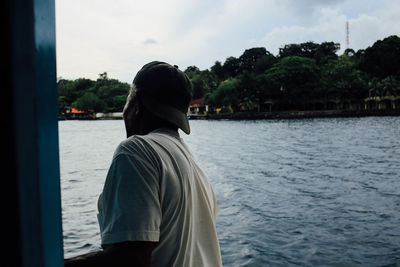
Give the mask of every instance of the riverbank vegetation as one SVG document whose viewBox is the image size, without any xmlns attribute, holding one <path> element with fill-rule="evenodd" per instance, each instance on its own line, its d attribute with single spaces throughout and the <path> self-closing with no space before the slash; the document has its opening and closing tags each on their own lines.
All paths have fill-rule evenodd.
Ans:
<svg viewBox="0 0 400 267">
<path fill-rule="evenodd" d="M 234 112 L 247 111 L 256 112 L 293 110 L 365 109 L 368 99 L 388 100 L 393 101 L 387 105 L 394 108 L 400 108 L 400 38 L 396 36 L 390 36 L 382 40 L 377 41 L 370 47 L 356 51 L 347 48 L 342 55 L 337 55 L 341 45 L 333 42 L 289 44 L 282 47 L 277 55 L 273 55 L 263 47 L 256 47 L 245 50 L 243 54 L 237 58 L 232 56 L 227 58 L 224 63 L 217 61 L 209 69 L 201 70 L 195 66 L 190 66 L 184 71 L 192 81 L 194 91 L 193 99 L 204 98 L 204 104 L 208 105 L 211 113 L 218 110 Z M 60 115 L 72 107 L 79 110 L 98 112 L 118 112 L 122 111 L 130 85 L 108 77 L 106 73 L 102 73 L 96 81 L 84 78 L 73 80 L 59 79 L 58 83 L 59 93 L 59 107 Z"/>
<path fill-rule="evenodd" d="M 400 38 L 396 36 L 390 36 L 376 42 L 368 49 L 355 51 L 349 48 L 341 55 L 337 55 L 341 45 L 333 42 L 290 44 L 280 48 L 279 54 L 275 56 L 262 47 L 248 49 L 238 58 L 230 57 L 223 63 L 218 61 L 209 69 L 201 71 L 195 66 L 189 67 L 185 71 L 191 79 L 194 87 L 194 98 L 204 97 L 204 102 L 210 106 L 210 111 L 220 108 L 233 112 L 246 111 L 314 110 L 341 109 L 365 109 L 365 100 L 369 98 L 400 97 Z M 397 108 L 400 108 L 399 99 L 397 99 Z"/>
<path fill-rule="evenodd" d="M 106 72 L 99 74 L 99 78 L 95 81 L 85 78 L 81 78 L 74 80 L 69 80 L 60 78 L 58 81 L 58 102 L 59 114 L 66 115 L 71 111 L 71 108 L 82 111 L 99 112 L 109 113 L 116 112 L 121 112 L 125 104 L 127 95 L 129 92 L 130 84 L 117 81 L 119 80 L 109 78 Z"/>
</svg>

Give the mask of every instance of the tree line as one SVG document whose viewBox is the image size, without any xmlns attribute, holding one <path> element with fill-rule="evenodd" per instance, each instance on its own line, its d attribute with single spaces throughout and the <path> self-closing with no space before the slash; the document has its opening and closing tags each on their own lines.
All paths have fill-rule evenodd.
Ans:
<svg viewBox="0 0 400 267">
<path fill-rule="evenodd" d="M 337 101 L 344 100 L 361 101 L 369 95 L 372 89 L 376 95 L 393 95 L 400 96 L 400 38 L 396 36 L 390 36 L 376 42 L 370 47 L 356 51 L 347 48 L 341 56 L 337 54 L 341 46 L 335 42 L 288 44 L 279 49 L 279 53 L 275 56 L 263 47 L 256 47 L 245 50 L 243 54 L 237 58 L 233 56 L 226 58 L 225 62 L 216 61 L 209 69 L 201 70 L 195 66 L 190 66 L 184 71 L 192 81 L 193 87 L 193 99 L 204 98 L 204 102 L 209 105 L 211 112 L 217 108 L 221 108 L 226 111 L 266 111 L 271 110 L 310 109 L 323 109 L 329 108 L 326 104 L 333 100 Z M 99 112 L 118 112 L 122 111 L 130 85 L 108 77 L 106 73 L 102 73 L 96 81 L 84 78 L 74 80 L 58 79 L 59 101 L 59 112 L 63 113 L 71 107 L 81 110 Z"/>
<path fill-rule="evenodd" d="M 85 78 L 81 78 L 74 80 L 69 80 L 60 78 L 58 81 L 58 104 L 59 114 L 65 114 L 72 107 L 78 110 L 96 112 L 121 112 L 126 102 L 126 98 L 129 92 L 130 86 L 128 83 L 123 83 L 118 80 L 109 78 L 106 72 L 99 74 L 99 78 L 95 81 Z"/>
<path fill-rule="evenodd" d="M 370 47 L 356 51 L 347 48 L 341 56 L 337 54 L 340 48 L 339 44 L 334 42 L 289 44 L 279 49 L 279 53 L 275 56 L 263 47 L 259 47 L 248 49 L 239 57 L 228 57 L 223 64 L 218 61 L 209 69 L 201 70 L 195 66 L 188 67 L 185 72 L 190 78 L 194 87 L 194 99 L 204 97 L 205 103 L 211 106 L 211 110 L 221 108 L 235 112 L 242 111 L 262 111 L 298 109 L 302 110 L 327 109 L 329 101 L 361 101 L 367 97 L 372 89 L 379 95 L 391 94 L 400 96 L 400 38 L 396 36 L 391 36 L 376 42 Z"/>
</svg>

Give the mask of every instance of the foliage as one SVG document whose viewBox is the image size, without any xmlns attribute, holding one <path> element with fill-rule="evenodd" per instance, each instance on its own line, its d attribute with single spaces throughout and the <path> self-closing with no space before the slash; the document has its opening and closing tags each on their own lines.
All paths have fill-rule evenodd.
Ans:
<svg viewBox="0 0 400 267">
<path fill-rule="evenodd" d="M 324 42 L 320 44 L 317 44 L 313 42 L 305 42 L 307 43 L 285 45 L 284 47 L 279 49 L 279 58 L 283 59 L 282 58 L 291 56 L 295 56 L 311 58 L 315 59 L 318 64 L 323 64 L 327 62 L 332 59 L 337 59 L 337 52 L 340 48 L 340 45 L 338 43 L 330 42 Z"/>
<path fill-rule="evenodd" d="M 208 70 L 204 70 L 206 71 L 199 71 L 192 75 L 191 81 L 193 86 L 193 99 L 195 99 L 202 98 L 205 94 L 207 92 L 212 92 L 217 88 L 219 84 L 219 80 L 217 76 L 213 73 Z"/>
<path fill-rule="evenodd" d="M 95 81 L 84 78 L 73 80 L 60 79 L 58 82 L 59 106 L 59 113 L 61 114 L 66 112 L 71 107 L 77 108 L 79 110 L 87 111 L 91 110 L 97 112 L 119 112 L 123 109 L 130 86 L 129 84 L 121 82 L 115 79 L 110 79 L 105 71 L 104 73 L 99 74 L 99 78 Z"/>
<path fill-rule="evenodd" d="M 373 46 L 366 49 L 360 61 L 360 69 L 366 72 L 373 77 L 377 77 L 382 79 L 386 77 L 392 75 L 396 75 L 398 78 L 400 74 L 400 38 L 397 36 L 390 36 L 382 40 L 379 40 L 373 44 Z"/>
<path fill-rule="evenodd" d="M 338 58 L 338 60 L 333 60 L 328 63 L 322 68 L 321 75 L 321 84 L 320 89 L 318 92 L 319 96 L 322 96 L 326 98 L 351 99 L 358 99 L 367 97 L 368 93 L 367 84 L 365 80 L 365 76 L 360 70 L 356 68 L 356 63 L 352 61 L 350 57 L 345 54 Z"/>
<path fill-rule="evenodd" d="M 259 48 L 253 48 L 245 50 L 243 54 L 239 57 L 239 65 L 240 67 L 239 72 L 242 73 L 243 71 L 247 71 L 252 72 L 255 70 L 255 66 L 258 60 L 263 57 L 267 55 L 267 51 L 265 48 L 261 47 Z"/>
<path fill-rule="evenodd" d="M 225 74 L 224 75 L 224 70 L 222 65 L 221 62 L 217 61 L 215 63 L 210 69 L 213 74 L 217 76 L 216 77 L 221 81 L 224 80 Z"/>
<path fill-rule="evenodd" d="M 231 106 L 231 107 L 234 111 L 238 110 L 239 102 L 239 79 L 235 78 L 230 78 L 220 83 L 218 87 L 214 93 L 206 95 L 206 101 L 210 103 L 211 105 L 221 107 L 226 106 Z"/>
<path fill-rule="evenodd" d="M 251 111 L 262 110 L 264 103 L 275 103 L 274 110 L 291 109 L 305 109 L 311 106 L 311 103 L 343 100 L 362 101 L 371 89 L 393 95 L 399 95 L 400 73 L 400 38 L 396 36 L 391 36 L 376 42 L 369 48 L 356 51 L 347 48 L 342 55 L 338 56 L 340 45 L 334 42 L 289 44 L 281 47 L 277 56 L 273 55 L 263 47 L 258 47 L 245 50 L 242 55 L 237 58 L 232 56 L 227 58 L 224 63 L 217 61 L 210 69 L 209 73 L 213 74 L 213 83 L 209 82 L 197 67 L 197 73 L 192 78 L 197 98 L 204 97 L 204 102 L 214 108 L 230 105 L 234 111 Z"/>
<path fill-rule="evenodd" d="M 390 75 L 383 79 L 373 78 L 368 84 L 370 91 L 372 91 L 374 96 L 384 97 L 385 96 L 400 96 L 400 80 L 395 77 L 396 76 Z"/>
<path fill-rule="evenodd" d="M 257 60 L 254 65 L 254 72 L 258 74 L 264 72 L 277 62 L 278 60 L 276 57 L 269 52 L 267 50 L 267 53 L 259 58 Z"/>
<path fill-rule="evenodd" d="M 240 72 L 240 60 L 232 56 L 226 59 L 222 67 L 223 68 L 224 76 L 225 79 L 237 76 Z"/>
<path fill-rule="evenodd" d="M 86 92 L 85 94 L 72 103 L 73 107 L 79 110 L 89 111 L 90 110 L 98 112 L 98 111 L 102 111 L 104 107 L 104 103 L 98 96 L 91 92 Z"/>
<path fill-rule="evenodd" d="M 276 57 L 263 47 L 258 47 L 247 49 L 238 57 L 228 56 L 224 62 L 216 61 L 210 69 L 202 70 L 195 66 L 189 66 L 185 71 L 193 85 L 193 99 L 204 98 L 204 103 L 209 105 L 211 111 L 218 109 L 224 111 L 262 111 L 265 103 L 274 103 L 274 110 L 293 109 L 307 109 L 314 102 L 344 100 L 361 101 L 370 94 L 381 95 L 400 95 L 400 38 L 396 36 L 391 36 L 376 42 L 370 47 L 356 51 L 347 48 L 342 55 L 338 56 L 340 45 L 334 42 L 289 44 L 281 47 Z M 84 78 L 73 80 L 60 79 L 58 83 L 59 97 L 59 110 L 61 114 L 71 106 L 83 110 L 91 110 L 105 112 L 115 112 L 122 111 L 130 86 L 115 79 L 110 79 L 106 72 L 100 74 L 96 81 Z"/>
<path fill-rule="evenodd" d="M 289 56 L 282 59 L 265 72 L 265 79 L 270 81 L 270 83 L 274 91 L 280 90 L 281 92 L 280 96 L 282 101 L 287 102 L 288 106 L 304 105 L 313 95 L 318 85 L 319 79 L 319 69 L 314 59 L 296 56 Z"/>
<path fill-rule="evenodd" d="M 183 72 L 190 78 L 188 79 L 192 79 L 195 76 L 201 72 L 199 68 L 195 66 L 190 66 Z"/>
</svg>

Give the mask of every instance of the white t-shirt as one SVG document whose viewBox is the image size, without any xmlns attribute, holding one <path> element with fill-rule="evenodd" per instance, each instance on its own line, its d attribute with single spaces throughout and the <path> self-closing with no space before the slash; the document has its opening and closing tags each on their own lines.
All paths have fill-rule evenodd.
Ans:
<svg viewBox="0 0 400 267">
<path fill-rule="evenodd" d="M 121 143 L 116 150 L 106 180 L 103 191 L 98 200 L 98 218 L 101 234 L 102 244 L 109 244 L 127 241 L 152 241 L 158 243 L 152 254 L 152 266 L 222 266 L 219 243 L 216 232 L 216 215 L 217 211 L 216 200 L 212 187 L 206 175 L 197 165 L 187 147 L 177 132 L 165 129 L 160 129 L 143 136 L 132 136 Z"/>
</svg>

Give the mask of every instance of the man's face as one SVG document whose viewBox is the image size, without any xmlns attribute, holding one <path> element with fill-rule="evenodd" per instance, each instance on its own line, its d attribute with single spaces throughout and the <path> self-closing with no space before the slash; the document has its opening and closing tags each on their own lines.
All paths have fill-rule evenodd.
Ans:
<svg viewBox="0 0 400 267">
<path fill-rule="evenodd" d="M 136 134 L 139 134 L 140 125 L 138 117 L 139 112 L 139 108 L 138 101 L 136 95 L 136 89 L 134 85 L 132 85 L 129 95 L 128 95 L 126 103 L 123 110 L 123 115 L 127 137 L 129 137 Z"/>
</svg>

